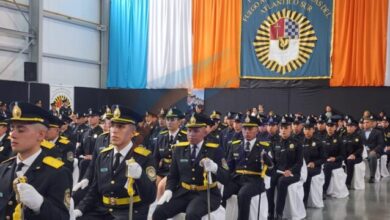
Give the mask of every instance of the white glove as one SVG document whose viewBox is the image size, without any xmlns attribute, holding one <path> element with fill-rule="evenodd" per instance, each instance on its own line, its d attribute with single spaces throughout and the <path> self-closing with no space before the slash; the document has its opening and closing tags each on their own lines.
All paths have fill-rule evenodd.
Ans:
<svg viewBox="0 0 390 220">
<path fill-rule="evenodd" d="M 76 183 L 72 190 L 72 191 L 76 191 L 80 189 L 80 188 L 83 189 L 87 187 L 89 183 L 89 180 L 87 179 L 82 179 L 80 182 Z"/>
<path fill-rule="evenodd" d="M 205 158 L 200 161 L 200 166 L 204 167 L 204 170 L 207 172 L 213 172 L 211 173 L 216 174 L 218 169 L 218 165 L 212 160 L 208 158 Z"/>
<path fill-rule="evenodd" d="M 27 183 L 21 183 L 17 184 L 17 189 L 19 193 L 20 197 L 20 201 L 26 206 L 32 210 L 36 213 L 39 213 L 41 207 L 44 200 L 44 199 L 40 193 L 31 185 Z"/>
<path fill-rule="evenodd" d="M 74 217 L 77 218 L 82 216 L 83 214 L 79 209 L 75 209 L 74 212 Z"/>
<path fill-rule="evenodd" d="M 130 163 L 127 163 L 127 168 L 128 168 L 127 172 L 127 176 L 132 178 L 135 179 L 139 179 L 141 176 L 142 172 L 142 168 L 138 163 L 134 162 Z"/>
<path fill-rule="evenodd" d="M 170 190 L 165 190 L 163 195 L 161 197 L 157 203 L 157 205 L 161 205 L 166 202 L 169 202 L 171 200 L 172 196 L 172 191 Z"/>
</svg>

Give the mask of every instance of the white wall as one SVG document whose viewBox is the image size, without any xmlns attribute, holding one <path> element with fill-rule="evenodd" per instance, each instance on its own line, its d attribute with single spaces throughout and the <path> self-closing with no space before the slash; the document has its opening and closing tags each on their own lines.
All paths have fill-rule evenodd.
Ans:
<svg viewBox="0 0 390 220">
<path fill-rule="evenodd" d="M 42 28 L 43 37 L 42 50 L 43 54 L 51 54 L 95 62 L 99 62 L 100 56 L 100 31 L 44 17 Z M 100 83 L 100 66 L 97 64 L 93 64 L 46 57 L 44 56 L 42 60 L 42 83 L 71 85 L 75 86 L 90 87 L 99 87 Z M 54 12 L 92 22 L 99 23 L 100 19 L 100 0 L 44 0 L 43 7 L 44 10 Z M 28 25 L 22 16 L 19 11 L 2 8 L 0 6 L 0 27 L 4 27 L 10 29 L 24 31 L 28 31 Z M 12 52 L 5 52 L 1 50 L 2 47 L 11 47 L 22 48 L 27 44 L 26 40 L 9 36 L 5 36 L 0 32 L 0 72 L 9 61 L 16 54 Z M 0 79 L 14 80 L 23 81 L 23 62 L 28 60 L 28 56 L 25 54 L 19 56 L 17 60 L 9 67 L 5 73 L 0 75 Z M 26 4 L 29 0 L 19 0 L 19 2 Z"/>
</svg>

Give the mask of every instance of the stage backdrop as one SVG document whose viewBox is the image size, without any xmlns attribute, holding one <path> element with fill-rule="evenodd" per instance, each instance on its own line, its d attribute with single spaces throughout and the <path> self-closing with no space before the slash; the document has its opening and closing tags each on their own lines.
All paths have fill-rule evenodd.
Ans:
<svg viewBox="0 0 390 220">
<path fill-rule="evenodd" d="M 227 0 L 111 0 L 109 68 L 107 87 L 114 88 L 216 88 L 261 87 L 269 83 L 293 87 L 297 85 L 318 84 L 335 87 L 356 86 L 390 86 L 389 56 L 390 44 L 389 0 Z M 298 81 L 313 81 L 315 83 L 303 83 Z"/>
</svg>

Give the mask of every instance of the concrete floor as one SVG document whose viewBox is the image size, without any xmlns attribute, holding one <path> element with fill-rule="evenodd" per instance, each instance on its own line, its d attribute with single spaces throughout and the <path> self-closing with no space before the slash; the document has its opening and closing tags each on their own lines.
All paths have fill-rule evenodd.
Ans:
<svg viewBox="0 0 390 220">
<path fill-rule="evenodd" d="M 357 190 L 350 190 L 350 194 L 348 198 L 342 199 L 333 199 L 328 197 L 325 201 L 325 207 L 321 209 L 317 209 L 309 208 L 307 211 L 307 219 L 312 220 L 390 220 L 390 178 L 386 178 L 377 183 L 371 184 L 366 183 L 365 190 L 355 191 Z"/>
</svg>

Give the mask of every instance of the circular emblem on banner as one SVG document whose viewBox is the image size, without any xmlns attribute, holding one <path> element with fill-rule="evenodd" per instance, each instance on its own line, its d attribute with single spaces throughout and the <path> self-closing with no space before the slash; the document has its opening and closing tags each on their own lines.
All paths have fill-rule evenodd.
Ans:
<svg viewBox="0 0 390 220">
<path fill-rule="evenodd" d="M 263 66 L 269 70 L 283 75 L 301 68 L 307 61 L 310 57 L 316 45 L 317 39 L 314 29 L 309 20 L 305 16 L 298 12 L 286 9 L 284 9 L 271 15 L 262 23 L 257 31 L 256 37 L 254 43 L 255 52 L 258 59 Z"/>
<path fill-rule="evenodd" d="M 65 101 L 66 102 L 70 105 L 72 104 L 70 104 L 70 100 L 67 96 L 63 95 L 57 95 L 56 97 L 55 95 L 54 102 L 55 104 L 58 109 L 61 108 L 61 107 Z"/>
</svg>

